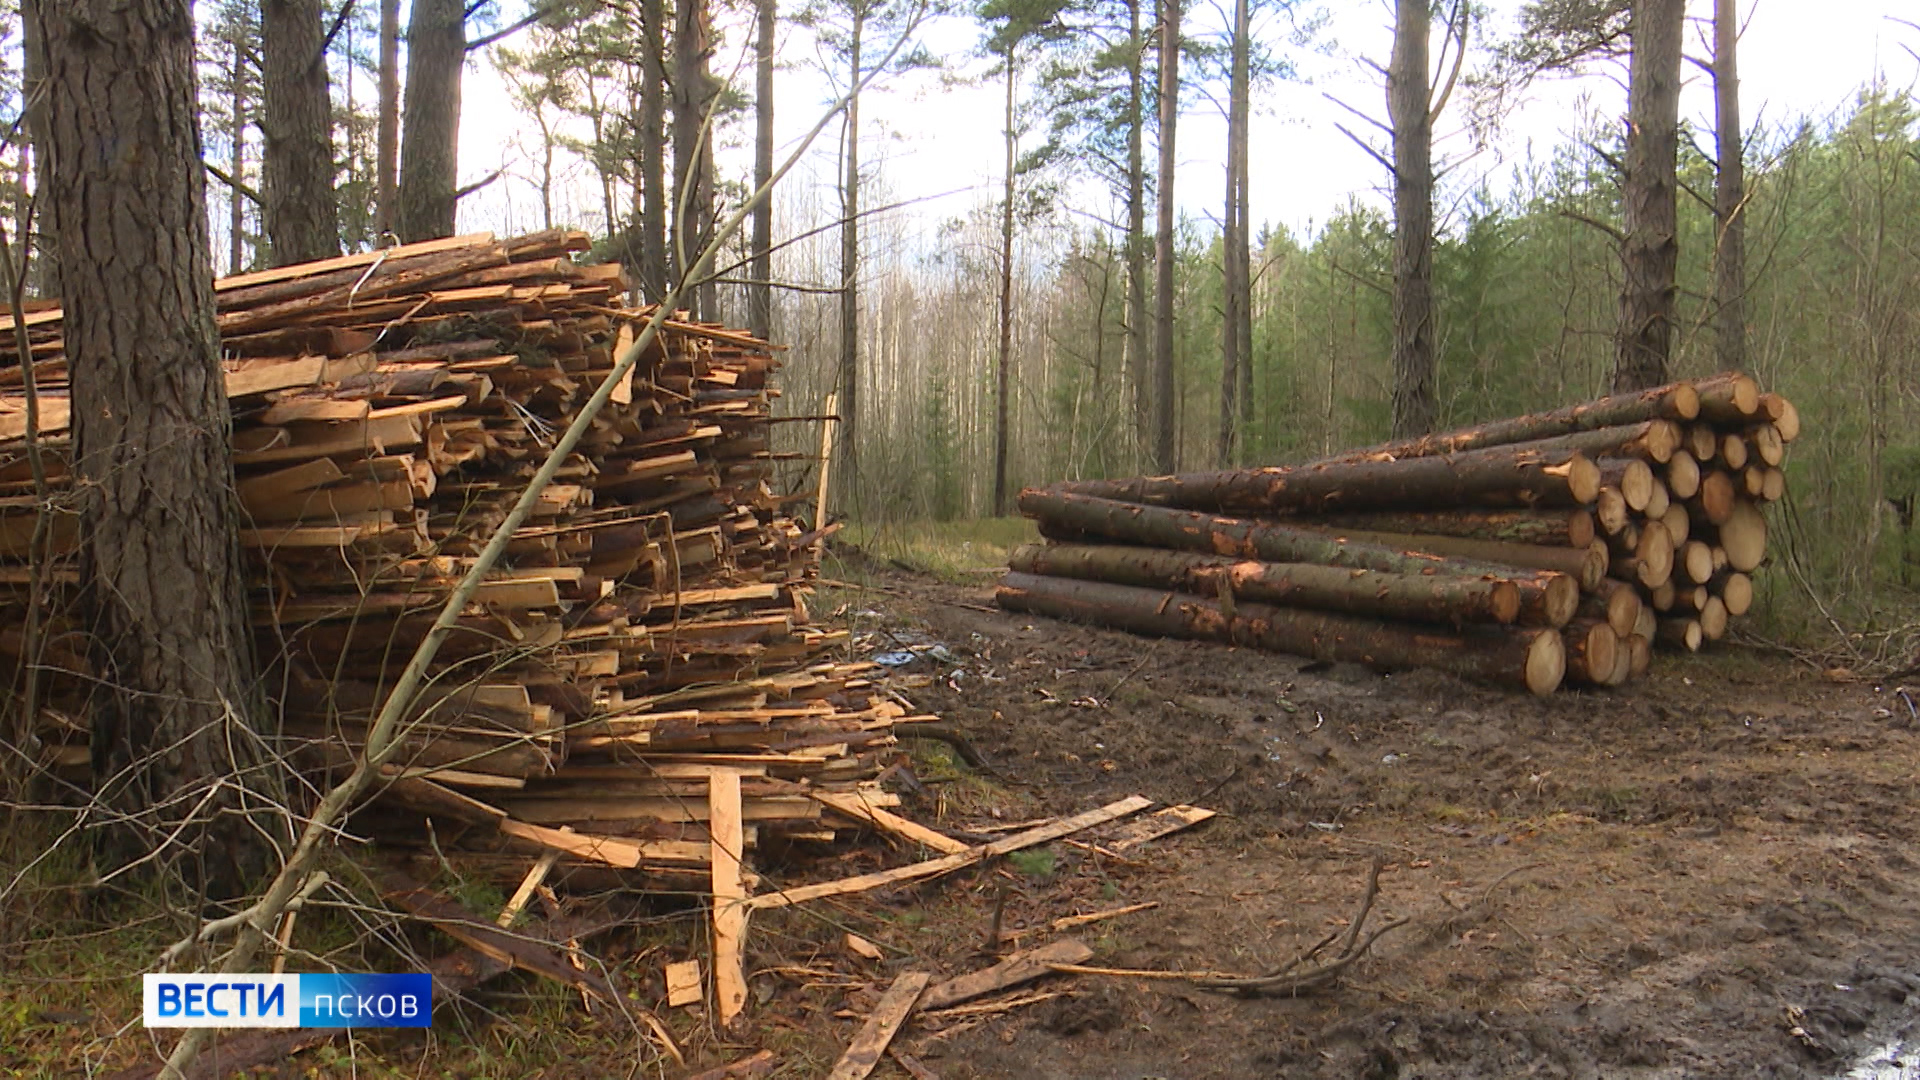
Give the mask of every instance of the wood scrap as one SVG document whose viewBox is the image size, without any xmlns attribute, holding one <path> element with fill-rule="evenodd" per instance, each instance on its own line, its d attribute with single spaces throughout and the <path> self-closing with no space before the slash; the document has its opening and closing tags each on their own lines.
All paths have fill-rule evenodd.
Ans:
<svg viewBox="0 0 1920 1080">
<path fill-rule="evenodd" d="M 922 1007 L 928 1011 L 948 1008 L 969 1000 L 1036 980 L 1052 973 L 1056 964 L 1080 964 L 1093 957 L 1093 950 L 1081 941 L 1067 939 L 1015 954 L 992 966 L 936 984 L 927 990 L 921 1000 Z"/>
<path fill-rule="evenodd" d="M 884 994 L 865 1024 L 828 1074 L 828 1080 L 862 1080 L 870 1074 L 900 1028 L 911 1014 L 932 977 L 928 973 L 911 971 L 900 974 Z"/>
<path fill-rule="evenodd" d="M 664 967 L 664 974 L 668 1006 L 680 1007 L 697 1003 L 703 998 L 703 985 L 701 967 L 698 959 L 668 963 Z"/>
</svg>

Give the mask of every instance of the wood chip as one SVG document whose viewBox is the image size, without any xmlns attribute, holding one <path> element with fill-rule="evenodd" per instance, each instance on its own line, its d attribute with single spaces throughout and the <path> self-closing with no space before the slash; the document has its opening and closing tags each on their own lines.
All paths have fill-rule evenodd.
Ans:
<svg viewBox="0 0 1920 1080">
<path fill-rule="evenodd" d="M 878 961 L 883 959 L 883 951 L 871 941 L 854 933 L 848 932 L 845 936 L 845 944 L 848 950 L 858 956 L 871 960 Z"/>
<path fill-rule="evenodd" d="M 666 964 L 664 969 L 668 1006 L 679 1007 L 698 1003 L 703 997 L 701 966 L 697 959 Z"/>
</svg>

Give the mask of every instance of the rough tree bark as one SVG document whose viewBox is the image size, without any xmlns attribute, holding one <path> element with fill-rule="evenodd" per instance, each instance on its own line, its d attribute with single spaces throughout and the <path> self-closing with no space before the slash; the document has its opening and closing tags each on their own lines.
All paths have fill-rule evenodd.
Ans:
<svg viewBox="0 0 1920 1080">
<path fill-rule="evenodd" d="M 1551 693 L 1564 678 L 1567 660 L 1559 630 L 1492 627 L 1453 633 L 1351 616 L 1248 603 L 1230 605 L 1179 593 L 1010 572 L 997 591 L 997 602 L 1008 609 L 1095 623 L 1160 636 L 1221 641 L 1329 661 L 1356 662 L 1388 668 L 1429 667 L 1487 681 L 1522 686 L 1539 696 Z"/>
<path fill-rule="evenodd" d="M 1144 504 L 1213 511 L 1267 513 L 1434 509 L 1464 506 L 1503 507 L 1581 507 L 1595 501 L 1601 485 L 1601 470 L 1579 451 L 1540 449 L 1530 443 L 1398 460 L 1332 461 L 1294 467 L 1276 467 L 1114 480 L 1075 481 L 1054 485 L 1059 491 Z"/>
<path fill-rule="evenodd" d="M 1739 370 L 1746 366 L 1744 207 L 1746 198 L 1744 178 L 1744 141 L 1742 132 L 1737 55 L 1739 28 L 1737 6 L 1733 0 L 1715 0 L 1715 41 L 1713 71 L 1716 100 L 1716 219 L 1719 232 L 1715 257 L 1716 349 L 1720 369 Z"/>
<path fill-rule="evenodd" d="M 1394 45 L 1388 73 L 1388 107 L 1393 134 L 1395 223 L 1393 257 L 1392 436 L 1399 440 L 1429 433 L 1437 418 L 1432 289 L 1432 140 L 1431 93 L 1428 74 L 1431 21 L 1429 0 L 1397 0 Z"/>
<path fill-rule="evenodd" d="M 1242 461 L 1246 456 L 1245 441 L 1254 430 L 1253 345 L 1253 299 L 1252 222 L 1250 210 L 1250 161 L 1251 27 L 1249 10 L 1238 35 L 1244 40 L 1246 53 L 1241 59 L 1246 75 L 1236 135 L 1230 132 L 1229 154 L 1238 175 L 1235 216 L 1240 235 L 1236 251 L 1240 269 L 1240 296 L 1237 352 L 1239 367 L 1237 396 L 1241 419 L 1237 430 Z"/>
<path fill-rule="evenodd" d="M 220 899 L 241 895 L 264 865 L 262 835 L 246 817 L 262 813 L 266 755 L 254 726 L 261 718 L 231 491 L 230 422 L 219 359 L 205 195 L 197 121 L 192 12 L 188 0 L 74 0 L 37 11 L 47 61 L 50 204 L 64 272 L 66 345 L 76 406 L 73 419 L 78 492 L 83 492 L 82 580 L 92 654 L 101 679 L 92 737 L 97 790 L 139 825 L 119 831 L 122 859 L 159 848 L 161 869 Z"/>
<path fill-rule="evenodd" d="M 1145 448 L 1151 443 L 1150 370 L 1147 330 L 1147 280 L 1149 255 L 1145 230 L 1145 202 L 1146 196 L 1144 150 L 1145 104 L 1144 61 L 1146 43 L 1141 20 L 1142 0 L 1128 0 L 1129 42 L 1127 116 L 1127 219 L 1123 253 L 1126 267 L 1125 320 L 1125 365 L 1130 388 L 1136 447 Z"/>
<path fill-rule="evenodd" d="M 271 263 L 277 267 L 341 254 L 332 142 L 332 108 L 324 49 L 323 6 L 319 0 L 261 0 L 262 75 L 264 108 L 263 209 Z"/>
<path fill-rule="evenodd" d="M 671 233 L 673 274 L 676 279 L 683 276 L 711 227 L 713 197 L 711 177 L 711 136 L 702 129 L 716 91 L 706 70 L 711 45 L 705 0 L 681 0 L 674 7 L 673 72 L 671 83 L 673 102 L 673 171 Z M 695 291 L 692 306 L 697 317 L 706 317 L 709 288 Z"/>
<path fill-rule="evenodd" d="M 1004 148 L 1003 193 L 1000 227 L 1000 270 L 998 315 L 992 512 L 994 516 L 1005 516 L 1008 510 L 1008 463 L 1010 428 L 1010 375 L 1012 360 L 1012 302 L 1017 149 L 1015 114 L 1017 79 L 1017 40 L 1010 40 L 1001 59 L 1004 66 Z"/>
<path fill-rule="evenodd" d="M 1008 559 L 1013 572 L 1150 588 L 1175 589 L 1202 596 L 1230 595 L 1234 598 L 1386 618 L 1456 625 L 1467 622 L 1514 623 L 1521 612 L 1521 584 L 1512 580 L 1479 578 L 1466 575 L 1419 575 L 1292 563 L 1276 563 L 1225 556 L 1122 545 L 1034 544 L 1017 549 Z M 1528 588 L 1545 590 L 1539 581 L 1528 581 Z"/>
<path fill-rule="evenodd" d="M 1243 365 L 1241 326 L 1249 300 L 1247 223 L 1242 214 L 1242 195 L 1246 179 L 1241 171 L 1241 153 L 1249 104 L 1250 81 L 1249 0 L 1235 0 L 1230 69 L 1226 187 L 1222 235 L 1222 286 L 1223 290 L 1222 357 L 1219 430 L 1215 456 L 1217 468 L 1229 468 L 1234 462 L 1240 414 L 1239 396 Z"/>
<path fill-rule="evenodd" d="M 754 185 L 756 190 L 767 188 L 771 181 L 774 167 L 774 68 L 777 22 L 777 0 L 758 0 L 756 7 L 756 92 Z M 772 229 L 772 192 L 768 191 L 752 218 L 750 275 L 755 284 L 748 289 L 748 324 L 752 332 L 764 340 L 772 337 L 771 263 Z"/>
<path fill-rule="evenodd" d="M 1175 214 L 1174 185 L 1176 161 L 1176 126 L 1178 113 L 1181 0 L 1163 0 L 1159 53 L 1159 162 L 1157 192 L 1155 331 L 1153 362 L 1153 464 L 1158 471 L 1171 474 L 1176 468 L 1175 397 L 1173 373 L 1174 329 Z"/>
<path fill-rule="evenodd" d="M 1633 7 L 1628 140 L 1623 191 L 1625 236 L 1621 251 L 1623 278 L 1613 389 L 1620 391 L 1656 386 L 1667 381 L 1672 340 L 1677 267 L 1677 150 L 1685 0 L 1639 0 Z"/>
<path fill-rule="evenodd" d="M 665 50 L 666 41 L 664 0 L 641 0 L 640 9 L 642 40 L 639 144 L 642 196 L 640 228 L 641 291 L 652 300 L 665 295 L 671 273 L 667 245 L 668 200 L 666 154 L 667 139 Z"/>
<path fill-rule="evenodd" d="M 859 227 L 860 185 L 859 162 L 859 91 L 862 74 L 861 51 L 866 9 L 863 4 L 854 10 L 849 43 L 850 74 L 848 85 L 854 88 L 849 95 L 846 111 L 843 152 L 845 168 L 842 189 L 839 390 L 840 439 L 842 459 L 840 491 L 857 493 L 859 489 L 858 461 L 859 409 Z"/>
<path fill-rule="evenodd" d="M 407 37 L 408 52 L 399 182 L 395 215 L 396 231 L 403 241 L 414 242 L 453 235 L 456 227 L 458 130 L 461 106 L 461 78 L 466 49 L 464 0 L 413 0 Z"/>
<path fill-rule="evenodd" d="M 376 234 L 386 233 L 394 228 L 396 217 L 400 106 L 399 46 L 399 0 L 381 0 L 379 39 L 379 86 L 377 112 L 376 159 Z"/>
</svg>

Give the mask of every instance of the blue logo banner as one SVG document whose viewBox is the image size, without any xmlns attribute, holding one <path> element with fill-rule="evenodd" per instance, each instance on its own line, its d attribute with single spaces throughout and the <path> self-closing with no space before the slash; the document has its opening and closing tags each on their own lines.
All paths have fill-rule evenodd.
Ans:
<svg viewBox="0 0 1920 1080">
<path fill-rule="evenodd" d="M 431 1027 L 432 977 L 426 974 L 297 974 L 274 975 L 148 974 L 143 977 L 143 1018 L 147 1027 L 291 1028 Z"/>
</svg>

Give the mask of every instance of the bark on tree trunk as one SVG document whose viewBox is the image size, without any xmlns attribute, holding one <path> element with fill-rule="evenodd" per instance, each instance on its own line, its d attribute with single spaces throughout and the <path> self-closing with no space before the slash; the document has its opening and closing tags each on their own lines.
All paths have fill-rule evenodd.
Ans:
<svg viewBox="0 0 1920 1080">
<path fill-rule="evenodd" d="M 1385 618 L 1455 625 L 1472 622 L 1512 623 L 1520 616 L 1522 583 L 1498 579 L 1488 580 L 1459 575 L 1418 575 L 1255 560 L 1118 545 L 1035 545 L 1027 545 L 1010 555 L 1009 566 L 1014 572 L 1151 588 L 1170 588 L 1201 596 L 1231 598 Z M 1533 590 L 1544 591 L 1545 586 L 1536 580 L 1524 583 Z"/>
<path fill-rule="evenodd" d="M 1136 446 L 1142 453 L 1151 443 L 1151 385 L 1148 335 L 1147 277 L 1149 253 L 1145 231 L 1146 176 L 1143 147 L 1145 120 L 1144 58 L 1147 45 L 1140 18 L 1143 0 L 1127 0 L 1130 23 L 1127 113 L 1127 228 L 1124 251 L 1126 266 L 1125 324 L 1125 362 L 1129 383 Z"/>
<path fill-rule="evenodd" d="M 1394 47 L 1388 74 L 1388 102 L 1394 149 L 1393 359 L 1392 432 L 1395 439 L 1413 438 L 1431 431 L 1437 419 L 1432 292 L 1432 239 L 1431 92 L 1429 82 L 1430 9 L 1428 0 L 1397 0 Z"/>
<path fill-rule="evenodd" d="M 1567 575 L 1583 591 L 1594 591 L 1610 568 L 1606 544 L 1593 542 L 1583 547 L 1534 544 L 1442 535 L 1393 533 L 1324 526 L 1316 519 L 1309 519 L 1302 528 L 1344 538 L 1353 542 L 1454 559 L 1465 559 L 1483 565 L 1546 571 Z"/>
<path fill-rule="evenodd" d="M 1715 43 L 1713 67 L 1716 107 L 1716 219 L 1719 231 L 1715 261 L 1716 316 L 1715 320 L 1718 367 L 1730 371 L 1746 367 L 1744 212 L 1744 139 L 1742 130 L 1737 59 L 1739 16 L 1735 0 L 1715 0 Z"/>
<path fill-rule="evenodd" d="M 1525 444 L 1446 455 L 1387 461 L 1370 460 L 1107 481 L 1082 481 L 1056 485 L 1063 491 L 1125 501 L 1214 511 L 1303 513 L 1372 510 L 1444 509 L 1465 506 L 1575 507 L 1594 502 L 1600 487 L 1600 470 L 1579 451 L 1536 450 Z"/>
<path fill-rule="evenodd" d="M 1178 113 L 1181 0 L 1160 0 L 1163 8 L 1159 58 L 1159 165 L 1157 191 L 1155 330 L 1153 365 L 1153 459 L 1156 470 L 1167 474 L 1177 469 L 1173 364 L 1174 339 L 1175 205 L 1176 128 Z"/>
<path fill-rule="evenodd" d="M 1240 57 L 1242 66 L 1248 72 L 1242 97 L 1235 144 L 1230 150 L 1237 172 L 1237 194 L 1236 221 L 1240 235 L 1236 250 L 1240 270 L 1239 337 L 1237 350 L 1240 368 L 1238 394 L 1240 421 L 1237 433 L 1241 462 L 1247 457 L 1246 440 L 1252 435 L 1255 416 L 1253 391 L 1253 280 L 1250 203 L 1250 63 L 1251 29 L 1249 8 L 1239 32 L 1247 54 Z"/>
<path fill-rule="evenodd" d="M 1346 452 L 1326 460 L 1351 460 L 1416 457 L 1465 451 L 1550 438 L 1657 419 L 1688 421 L 1700 415 L 1701 398 L 1694 383 L 1678 383 L 1609 397 L 1540 414 L 1524 415 L 1419 438 L 1391 442 L 1359 451 Z"/>
<path fill-rule="evenodd" d="M 1092 537 L 1166 549 L 1255 558 L 1266 562 L 1307 564 L 1425 576 L 1464 575 L 1493 580 L 1541 580 L 1542 616 L 1564 622 L 1578 604 L 1579 582 L 1559 571 L 1543 574 L 1516 570 L 1517 564 L 1500 565 L 1457 560 L 1349 539 L 1313 529 L 1286 526 L 1030 489 L 1021 495 L 1020 509 L 1041 522 L 1042 533 L 1052 539 L 1073 542 Z M 1539 548 L 1553 554 L 1557 549 Z"/>
<path fill-rule="evenodd" d="M 1639 0 L 1633 6 L 1628 145 L 1623 195 L 1625 238 L 1621 251 L 1623 277 L 1614 386 L 1616 392 L 1656 386 L 1667 381 L 1674 326 L 1677 264 L 1677 151 L 1685 0 Z"/>
<path fill-rule="evenodd" d="M 1015 110 L 1017 77 L 1015 44 L 1009 44 L 1003 57 L 1005 85 L 1004 116 L 1004 174 L 1000 229 L 1001 235 L 994 443 L 992 514 L 997 517 L 1006 515 L 1009 501 L 1008 478 L 1010 387 L 1010 372 L 1012 360 L 1012 304 L 1017 136 L 1015 128 Z"/>
<path fill-rule="evenodd" d="M 840 491 L 853 494 L 849 504 L 856 500 L 861 483 L 858 470 L 859 404 L 859 227 L 860 185 L 859 162 L 859 86 L 862 75 L 861 48 L 865 23 L 863 9 L 855 12 L 850 43 L 850 86 L 857 88 L 849 94 L 844 133 L 845 170 L 842 189 L 839 391 L 840 439 L 842 458 Z"/>
<path fill-rule="evenodd" d="M 1431 511 L 1382 511 L 1370 513 L 1332 515 L 1313 519 L 1314 524 L 1340 529 L 1357 529 L 1378 532 L 1424 534 L 1585 549 L 1596 536 L 1592 512 L 1582 509 L 1556 511 L 1451 509 Z"/>
<path fill-rule="evenodd" d="M 642 0 L 640 7 L 642 39 L 642 77 L 639 143 L 642 196 L 640 230 L 641 292 L 655 301 L 666 294 L 671 270 L 667 247 L 668 191 L 666 175 L 667 129 L 666 125 L 665 14 L 664 0 Z"/>
<path fill-rule="evenodd" d="M 711 137 L 704 127 L 713 94 L 706 68 L 710 49 L 705 0 L 681 0 L 674 7 L 675 25 L 673 43 L 674 76 L 670 83 L 673 99 L 673 171 L 671 226 L 673 275 L 677 280 L 687 273 L 709 229 L 712 205 L 711 173 Z M 706 303 L 711 289 L 697 289 L 691 298 L 696 317 L 707 318 Z"/>
<path fill-rule="evenodd" d="M 52 93 L 47 98 L 51 206 L 65 273 L 65 339 L 73 390 L 76 490 L 83 492 L 82 577 L 94 663 L 101 679 L 91 744 L 99 794 L 132 818 L 119 835 L 122 858 L 160 850 L 160 868 L 219 898 L 239 896 L 265 864 L 255 814 L 269 836 L 286 830 L 263 820 L 274 788 L 257 726 L 262 722 L 231 491 L 230 422 L 219 357 L 194 75 L 193 18 L 188 0 L 84 0 L 38 11 Z"/>
<path fill-rule="evenodd" d="M 263 172 L 264 221 L 274 267 L 340 255 L 340 243 L 332 142 L 332 107 L 324 49 L 323 9 L 319 0 L 261 0 L 261 24 L 264 115 Z"/>
<path fill-rule="evenodd" d="M 376 144 L 376 235 L 394 230 L 397 214 L 397 186 L 399 151 L 400 92 L 399 56 L 399 0 L 381 0 L 379 40 L 379 83 Z"/>
<path fill-rule="evenodd" d="M 774 66 L 777 23 L 777 0 L 758 0 L 756 15 L 756 91 L 754 188 L 759 191 L 771 182 L 774 169 Z M 748 325 L 753 333 L 764 340 L 772 338 L 771 259 L 773 207 L 772 192 L 768 192 L 753 213 L 751 234 L 752 256 L 750 274 L 755 284 L 748 289 Z"/>
<path fill-rule="evenodd" d="M 461 77 L 466 49 L 464 0 L 413 0 L 408 33 L 408 55 L 401 170 L 397 195 L 396 230 L 403 241 L 414 242 L 454 235 L 456 227 L 458 130 L 461 106 Z"/>
<path fill-rule="evenodd" d="M 997 595 L 998 603 L 1012 610 L 1072 619 L 1162 636 L 1215 640 L 1329 661 L 1362 663 L 1385 668 L 1428 667 L 1493 682 L 1524 687 L 1536 694 L 1550 694 L 1565 677 L 1565 653 L 1559 631 L 1550 629 L 1487 628 L 1478 632 L 1452 634 L 1351 616 L 1297 610 L 1253 603 L 1235 604 L 1230 612 L 1219 602 L 1167 591 L 1012 573 L 1003 580 Z"/>
<path fill-rule="evenodd" d="M 1236 0 L 1231 47 L 1226 185 L 1222 235 L 1222 283 L 1223 299 L 1220 416 L 1215 465 L 1224 469 L 1234 465 L 1237 442 L 1245 434 L 1238 430 L 1242 368 L 1247 362 L 1242 353 L 1242 325 L 1248 300 L 1247 223 L 1242 216 L 1241 144 L 1249 95 L 1248 33 L 1249 0 Z"/>
</svg>

